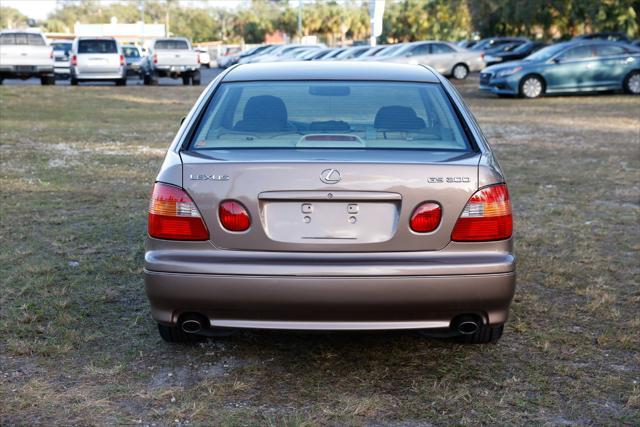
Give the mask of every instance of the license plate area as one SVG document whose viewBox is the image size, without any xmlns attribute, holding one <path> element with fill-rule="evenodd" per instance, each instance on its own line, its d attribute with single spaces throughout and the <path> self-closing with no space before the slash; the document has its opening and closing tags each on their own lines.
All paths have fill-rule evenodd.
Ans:
<svg viewBox="0 0 640 427">
<path fill-rule="evenodd" d="M 15 67 L 16 72 L 21 73 L 28 73 L 37 71 L 35 66 L 31 66 L 19 65 Z"/>
<path fill-rule="evenodd" d="M 291 201 L 279 200 L 261 201 L 262 217 L 266 234 L 274 241 L 291 243 L 312 244 L 324 243 L 333 244 L 376 243 L 388 241 L 394 236 L 397 227 L 400 205 L 400 201 L 392 200 L 377 201 L 361 200 L 337 200 L 333 201 L 312 199 Z"/>
</svg>

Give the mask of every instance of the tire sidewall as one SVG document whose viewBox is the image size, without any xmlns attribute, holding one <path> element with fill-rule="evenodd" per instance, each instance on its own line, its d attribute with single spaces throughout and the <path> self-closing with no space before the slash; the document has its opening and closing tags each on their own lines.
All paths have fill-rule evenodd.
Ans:
<svg viewBox="0 0 640 427">
<path fill-rule="evenodd" d="M 640 76 L 640 71 L 636 70 L 635 70 L 628 73 L 623 82 L 623 88 L 625 93 L 632 95 L 640 95 L 640 92 L 632 92 L 629 86 L 629 82 L 632 77 L 637 75 Z"/>
<path fill-rule="evenodd" d="M 469 73 L 469 69 L 468 68 L 465 64 L 459 63 L 455 65 L 452 70 L 452 76 L 457 80 L 463 80 L 467 78 Z M 463 77 L 457 77 L 455 72 L 455 70 L 461 67 L 463 69 L 464 69 L 465 72 Z"/>
</svg>

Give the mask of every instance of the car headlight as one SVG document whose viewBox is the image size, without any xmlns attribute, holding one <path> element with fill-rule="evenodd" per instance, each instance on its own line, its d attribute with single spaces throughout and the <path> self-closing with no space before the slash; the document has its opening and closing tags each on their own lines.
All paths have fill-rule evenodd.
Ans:
<svg viewBox="0 0 640 427">
<path fill-rule="evenodd" d="M 514 67 L 502 70 L 497 73 L 497 77 L 506 77 L 514 74 L 522 70 L 522 67 L 520 66 L 516 66 L 518 67 Z"/>
</svg>

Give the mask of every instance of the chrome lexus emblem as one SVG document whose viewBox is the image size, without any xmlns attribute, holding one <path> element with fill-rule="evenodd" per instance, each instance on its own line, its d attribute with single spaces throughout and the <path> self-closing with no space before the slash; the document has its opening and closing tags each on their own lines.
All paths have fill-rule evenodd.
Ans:
<svg viewBox="0 0 640 427">
<path fill-rule="evenodd" d="M 340 172 L 338 170 L 334 169 L 326 169 L 321 172 L 320 178 L 323 183 L 330 184 L 335 184 L 339 182 L 340 182 L 341 178 Z"/>
</svg>

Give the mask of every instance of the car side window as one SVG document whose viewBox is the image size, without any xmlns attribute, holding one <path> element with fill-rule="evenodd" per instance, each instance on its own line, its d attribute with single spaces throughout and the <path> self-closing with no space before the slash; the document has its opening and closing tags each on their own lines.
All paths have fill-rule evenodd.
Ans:
<svg viewBox="0 0 640 427">
<path fill-rule="evenodd" d="M 589 58 L 593 56 L 593 51 L 592 46 L 580 46 L 578 47 L 572 48 L 563 53 L 559 58 L 563 61 L 568 61 L 585 59 Z"/>
<path fill-rule="evenodd" d="M 601 57 L 614 56 L 626 54 L 626 50 L 620 46 L 604 45 L 596 46 L 596 56 Z"/>
<path fill-rule="evenodd" d="M 432 45 L 432 53 L 435 54 L 441 54 L 454 52 L 454 49 L 444 44 L 438 43 L 436 43 Z"/>
<path fill-rule="evenodd" d="M 422 44 L 413 47 L 410 52 L 410 56 L 427 55 L 429 54 L 431 49 L 429 44 Z"/>
</svg>

